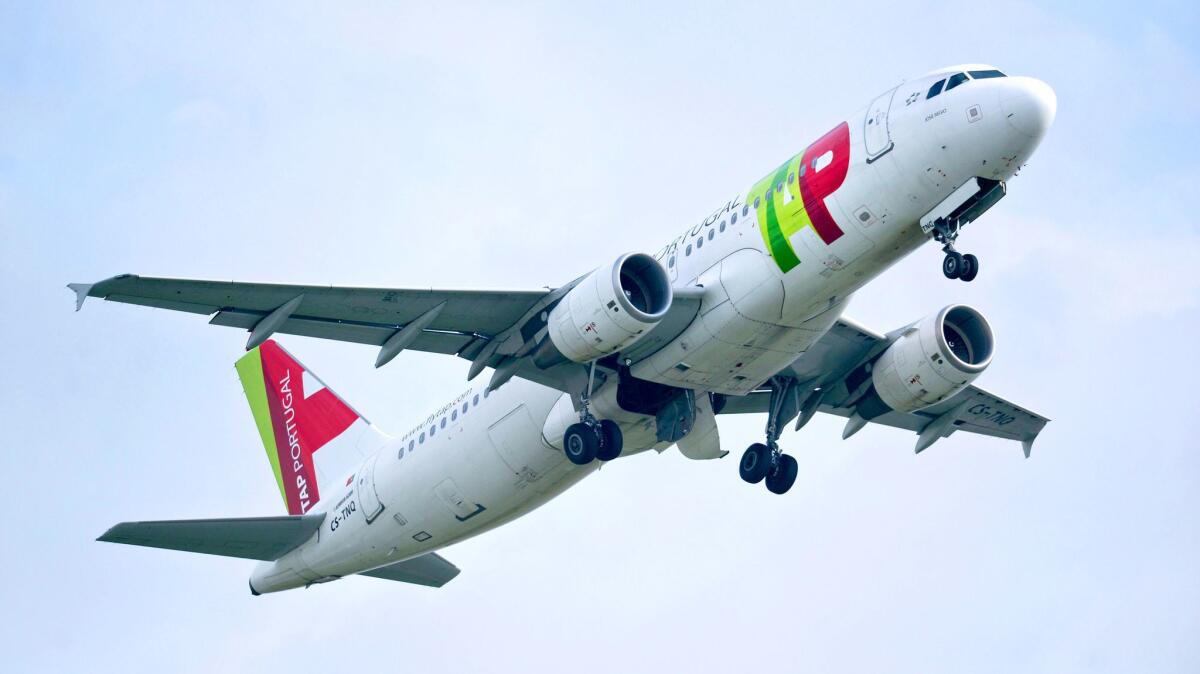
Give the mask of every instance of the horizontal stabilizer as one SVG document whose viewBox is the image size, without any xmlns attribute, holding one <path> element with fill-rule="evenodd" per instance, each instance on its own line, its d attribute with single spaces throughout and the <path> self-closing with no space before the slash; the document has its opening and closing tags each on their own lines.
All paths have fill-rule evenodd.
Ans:
<svg viewBox="0 0 1200 674">
<path fill-rule="evenodd" d="M 325 518 L 325 513 L 306 515 L 224 519 L 178 520 L 118 523 L 97 539 L 101 541 L 267 561 L 276 560 L 305 542 L 312 536 Z"/>
<path fill-rule="evenodd" d="M 441 587 L 459 574 L 460 570 L 454 565 L 435 553 L 428 553 L 418 557 L 362 573 L 360 575 L 433 587 Z"/>
</svg>

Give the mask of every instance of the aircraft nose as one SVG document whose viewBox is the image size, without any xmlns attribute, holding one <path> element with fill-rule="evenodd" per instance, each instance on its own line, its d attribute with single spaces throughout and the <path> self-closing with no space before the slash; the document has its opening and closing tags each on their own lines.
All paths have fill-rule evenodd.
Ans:
<svg viewBox="0 0 1200 674">
<path fill-rule="evenodd" d="M 1053 122 L 1056 114 L 1057 102 L 1056 96 L 1052 88 L 1044 82 L 1035 78 L 1025 77 L 1010 77 L 1008 84 L 1001 96 L 1001 106 L 1006 116 L 1008 124 L 1017 131 L 1031 138 L 1040 140 Z"/>
</svg>

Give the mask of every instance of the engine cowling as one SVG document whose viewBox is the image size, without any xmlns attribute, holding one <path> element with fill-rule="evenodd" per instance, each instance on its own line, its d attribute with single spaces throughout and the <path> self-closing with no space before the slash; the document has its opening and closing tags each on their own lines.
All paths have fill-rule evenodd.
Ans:
<svg viewBox="0 0 1200 674">
<path fill-rule="evenodd" d="M 990 363 L 994 344 L 992 331 L 985 318 L 976 309 L 963 305 L 951 305 L 912 325 L 880 355 L 871 368 L 872 385 L 855 408 L 860 417 L 870 419 L 890 411 L 911 412 L 933 405 L 960 392 L 982 373 Z"/>
<path fill-rule="evenodd" d="M 618 351 L 632 344 L 646 334 L 665 316 L 673 298 L 672 287 L 666 272 L 654 258 L 641 252 L 621 255 L 613 262 L 594 271 L 581 281 L 551 310 L 547 320 L 547 337 L 533 357 L 539 367 L 547 367 L 563 360 L 585 363 Z"/>
</svg>

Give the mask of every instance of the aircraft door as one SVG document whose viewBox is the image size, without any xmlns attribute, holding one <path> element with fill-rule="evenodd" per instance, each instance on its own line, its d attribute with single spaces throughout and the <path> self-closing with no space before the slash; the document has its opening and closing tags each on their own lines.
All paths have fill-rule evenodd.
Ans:
<svg viewBox="0 0 1200 674">
<path fill-rule="evenodd" d="M 882 156 L 892 149 L 894 145 L 890 133 L 888 116 L 894 94 L 898 90 L 898 86 L 882 94 L 872 101 L 867 110 L 864 120 L 864 140 L 867 156 L 866 161 L 870 163 Z"/>
<path fill-rule="evenodd" d="M 368 524 L 375 520 L 378 515 L 383 511 L 384 507 L 377 493 L 375 483 L 375 467 L 381 453 L 377 453 L 366 461 L 358 472 L 356 484 L 360 506 Z"/>
</svg>

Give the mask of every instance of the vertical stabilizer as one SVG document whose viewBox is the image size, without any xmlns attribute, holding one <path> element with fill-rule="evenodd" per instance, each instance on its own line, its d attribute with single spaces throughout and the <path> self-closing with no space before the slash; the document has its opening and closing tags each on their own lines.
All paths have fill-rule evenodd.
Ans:
<svg viewBox="0 0 1200 674">
<path fill-rule="evenodd" d="M 350 477 L 366 457 L 378 449 L 389 438 L 365 419 L 272 339 L 249 351 L 237 361 L 236 367 L 288 513 L 294 515 L 309 512 L 327 488 Z"/>
</svg>

